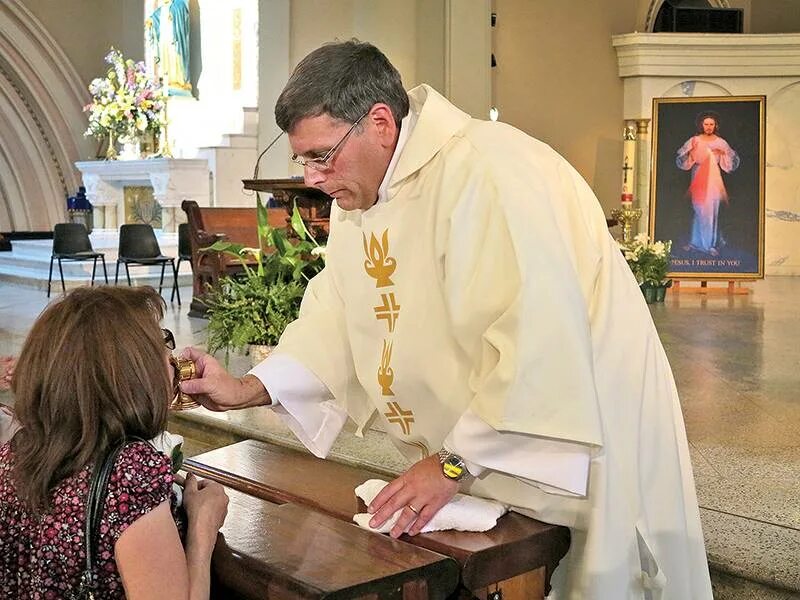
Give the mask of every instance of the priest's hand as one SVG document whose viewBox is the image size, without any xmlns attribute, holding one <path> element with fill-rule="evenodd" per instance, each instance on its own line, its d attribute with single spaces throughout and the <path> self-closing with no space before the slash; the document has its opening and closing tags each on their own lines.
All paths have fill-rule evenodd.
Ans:
<svg viewBox="0 0 800 600">
<path fill-rule="evenodd" d="M 459 483 L 444 476 L 438 456 L 433 455 L 416 463 L 404 473 L 386 486 L 374 499 L 368 508 L 368 512 L 374 515 L 369 524 L 374 528 L 379 527 L 398 510 L 403 509 L 396 523 L 389 533 L 394 539 L 407 531 L 409 535 L 416 535 L 442 507 L 446 505 L 458 491 Z"/>
<path fill-rule="evenodd" d="M 230 375 L 214 357 L 195 348 L 189 346 L 180 354 L 181 358 L 189 358 L 195 363 L 196 371 L 196 379 L 181 381 L 180 386 L 182 391 L 210 410 L 215 411 L 225 411 L 263 405 L 270 403 L 270 397 L 258 378 L 248 375 L 239 379 Z"/>
</svg>

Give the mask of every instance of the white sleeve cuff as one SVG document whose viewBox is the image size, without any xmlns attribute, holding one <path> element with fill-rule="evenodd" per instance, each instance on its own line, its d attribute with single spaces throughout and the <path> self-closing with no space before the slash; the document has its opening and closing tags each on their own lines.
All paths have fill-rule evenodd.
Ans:
<svg viewBox="0 0 800 600">
<path fill-rule="evenodd" d="M 584 497 L 587 492 L 591 451 L 590 447 L 572 442 L 547 439 L 519 433 L 497 431 L 470 410 L 466 410 L 444 442 L 446 447 L 464 458 L 468 469 L 473 474 L 478 474 L 485 468 L 504 473 L 526 480 L 545 491 Z M 473 472 L 473 467 L 477 467 L 478 473 Z"/>
<path fill-rule="evenodd" d="M 336 404 L 329 390 L 316 375 L 295 359 L 281 354 L 272 354 L 248 372 L 260 380 L 269 394 L 272 402 L 272 408 L 309 451 L 318 457 L 325 458 L 342 428 L 347 418 L 346 412 Z"/>
</svg>

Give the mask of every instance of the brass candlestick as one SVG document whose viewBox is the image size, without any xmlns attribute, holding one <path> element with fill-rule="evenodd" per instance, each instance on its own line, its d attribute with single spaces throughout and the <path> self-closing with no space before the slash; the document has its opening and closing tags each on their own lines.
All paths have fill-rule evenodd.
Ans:
<svg viewBox="0 0 800 600">
<path fill-rule="evenodd" d="M 165 89 L 164 84 L 164 78 L 160 78 L 159 81 L 162 91 L 166 89 L 166 91 L 164 95 L 164 125 L 161 131 L 163 142 L 160 146 L 159 153 L 161 157 L 168 158 L 172 158 L 173 156 L 171 146 L 169 140 L 169 113 L 168 109 L 169 99 L 169 89 L 168 84 Z"/>
<path fill-rule="evenodd" d="M 159 152 L 160 156 L 164 158 L 173 158 L 172 150 L 169 141 L 168 121 L 166 116 L 167 112 L 165 102 L 165 122 L 162 131 L 163 142 Z"/>
<path fill-rule="evenodd" d="M 618 208 L 611 210 L 611 216 L 620 223 L 622 224 L 622 242 L 625 243 L 631 242 L 633 238 L 632 234 L 633 226 L 641 217 L 643 211 L 639 208 Z"/>
</svg>

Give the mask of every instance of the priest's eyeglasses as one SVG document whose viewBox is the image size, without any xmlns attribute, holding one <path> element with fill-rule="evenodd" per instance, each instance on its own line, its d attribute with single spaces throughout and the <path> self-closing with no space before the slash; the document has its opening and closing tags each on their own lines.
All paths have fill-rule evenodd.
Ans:
<svg viewBox="0 0 800 600">
<path fill-rule="evenodd" d="M 321 172 L 330 170 L 332 161 L 336 153 L 343 147 L 345 143 L 357 126 L 370 112 L 367 111 L 356 120 L 344 135 L 324 156 L 316 158 L 306 158 L 300 155 L 294 154 L 290 157 L 291 161 L 303 167 L 308 167 Z"/>
</svg>

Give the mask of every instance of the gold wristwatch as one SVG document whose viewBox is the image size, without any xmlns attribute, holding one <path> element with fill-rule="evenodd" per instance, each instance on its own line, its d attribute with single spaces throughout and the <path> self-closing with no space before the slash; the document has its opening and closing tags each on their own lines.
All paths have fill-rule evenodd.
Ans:
<svg viewBox="0 0 800 600">
<path fill-rule="evenodd" d="M 465 462 L 462 457 L 443 448 L 437 453 L 442 467 L 442 474 L 447 478 L 456 481 L 460 481 L 465 477 L 468 472 L 466 468 Z"/>
</svg>

